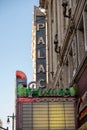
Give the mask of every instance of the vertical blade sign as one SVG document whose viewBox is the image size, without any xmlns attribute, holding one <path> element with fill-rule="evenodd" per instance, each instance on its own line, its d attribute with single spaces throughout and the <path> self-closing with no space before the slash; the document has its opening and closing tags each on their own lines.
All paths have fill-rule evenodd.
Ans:
<svg viewBox="0 0 87 130">
<path fill-rule="evenodd" d="M 36 16 L 36 80 L 38 84 L 39 87 L 44 88 L 46 87 L 46 37 L 45 22 L 45 16 Z"/>
</svg>

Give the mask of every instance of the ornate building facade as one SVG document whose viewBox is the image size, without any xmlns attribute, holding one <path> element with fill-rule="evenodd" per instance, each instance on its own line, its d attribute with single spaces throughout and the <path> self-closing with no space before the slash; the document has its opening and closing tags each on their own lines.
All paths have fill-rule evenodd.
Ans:
<svg viewBox="0 0 87 130">
<path fill-rule="evenodd" d="M 60 88 L 69 88 L 75 85 L 78 91 L 78 95 L 76 99 L 77 101 L 76 111 L 77 113 L 77 129 L 80 130 L 86 130 L 87 128 L 87 123 L 86 125 L 87 117 L 87 69 L 87 0 L 39 0 L 40 8 L 44 8 L 46 13 L 47 34 L 46 37 L 47 51 L 48 55 L 47 60 L 48 64 L 47 65 L 48 87 L 52 87 L 54 88 L 58 86 Z"/>
</svg>

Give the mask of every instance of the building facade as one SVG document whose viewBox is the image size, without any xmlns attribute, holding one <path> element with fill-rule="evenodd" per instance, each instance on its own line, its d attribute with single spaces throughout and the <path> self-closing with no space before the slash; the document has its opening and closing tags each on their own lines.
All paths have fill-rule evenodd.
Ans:
<svg viewBox="0 0 87 130">
<path fill-rule="evenodd" d="M 87 128 L 86 120 L 87 120 L 87 94 L 87 46 L 87 0 L 39 0 L 40 8 L 44 8 L 46 10 L 47 30 L 46 40 L 48 48 L 48 74 L 48 87 L 52 87 L 54 88 L 58 86 L 60 88 L 70 88 L 70 87 L 75 85 L 78 91 L 77 101 L 77 105 L 76 109 L 77 113 L 77 121 L 78 121 L 77 125 L 77 129 L 80 130 L 86 130 Z"/>
</svg>

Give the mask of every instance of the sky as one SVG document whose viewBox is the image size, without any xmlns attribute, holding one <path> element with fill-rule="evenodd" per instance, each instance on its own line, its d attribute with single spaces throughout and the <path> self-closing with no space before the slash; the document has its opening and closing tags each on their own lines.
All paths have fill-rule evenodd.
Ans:
<svg viewBox="0 0 87 130">
<path fill-rule="evenodd" d="M 33 65 L 31 56 L 32 40 L 32 21 L 33 17 L 34 5 L 37 6 L 39 6 L 39 0 L 0 0 L 0 71 L 1 75 L 0 82 L 0 119 L 2 120 L 4 129 L 5 128 L 7 128 L 7 115 L 12 116 L 12 115 L 15 111 L 15 76 L 16 70 L 20 70 L 24 72 L 27 76 L 27 79 L 28 83 L 32 81 L 33 71 Z M 11 123 L 10 123 L 9 128 L 9 130 L 11 129 L 12 125 Z M 12 119 L 10 117 L 10 122 L 13 122 L 12 121 Z"/>
</svg>

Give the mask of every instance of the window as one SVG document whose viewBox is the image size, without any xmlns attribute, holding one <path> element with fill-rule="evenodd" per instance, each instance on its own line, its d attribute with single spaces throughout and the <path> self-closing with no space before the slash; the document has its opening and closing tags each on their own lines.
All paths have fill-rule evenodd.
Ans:
<svg viewBox="0 0 87 130">
<path fill-rule="evenodd" d="M 80 64 L 84 56 L 85 50 L 84 36 L 84 30 L 83 21 L 83 17 L 82 17 L 78 26 L 77 34 L 77 38 L 78 52 L 78 60 L 79 64 Z"/>
<path fill-rule="evenodd" d="M 73 77 L 75 75 L 77 67 L 77 50 L 76 41 L 76 37 L 74 36 L 72 43 L 72 52 L 73 64 Z"/>
<path fill-rule="evenodd" d="M 73 67 L 74 69 L 73 62 L 73 55 L 72 48 L 71 46 L 68 56 L 68 66 L 69 64 L 68 68 L 68 72 L 69 78 L 68 76 L 69 82 L 70 83 L 73 77 L 72 73 L 73 75 Z"/>
<path fill-rule="evenodd" d="M 63 87 L 67 88 L 68 86 L 68 60 L 66 60 L 64 66 L 64 84 L 65 86 Z"/>
<path fill-rule="evenodd" d="M 71 0 L 71 6 L 72 16 L 74 14 L 76 7 L 77 3 L 76 5 L 76 0 Z"/>
<path fill-rule="evenodd" d="M 84 25 L 84 33 L 85 45 L 85 49 L 87 52 L 87 2 L 86 5 L 85 9 L 83 13 L 83 17 Z"/>
</svg>

